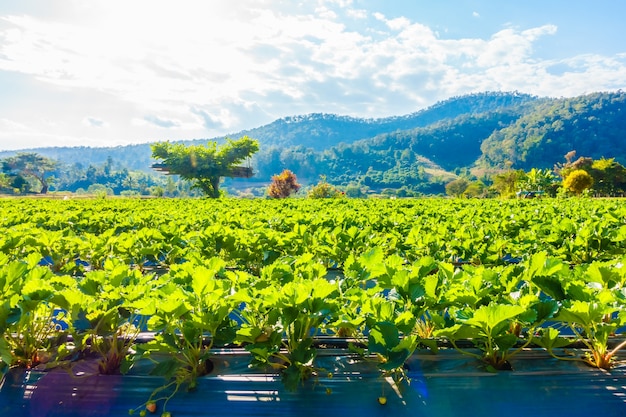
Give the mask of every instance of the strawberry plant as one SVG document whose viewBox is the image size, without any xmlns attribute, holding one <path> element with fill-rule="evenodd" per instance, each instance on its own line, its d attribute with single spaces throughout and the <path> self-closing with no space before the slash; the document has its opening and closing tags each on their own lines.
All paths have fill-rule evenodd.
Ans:
<svg viewBox="0 0 626 417">
<path fill-rule="evenodd" d="M 130 353 L 134 347 L 136 338 L 145 326 L 147 317 L 154 312 L 154 301 L 151 296 L 152 292 L 152 275 L 143 275 L 120 261 L 107 260 L 103 270 L 87 272 L 74 289 L 69 289 L 63 293 L 66 305 L 62 306 L 71 314 L 75 348 L 97 354 L 100 358 L 98 368 L 100 374 L 113 374 L 126 373 L 131 366 L 133 357 Z"/>
<path fill-rule="evenodd" d="M 325 326 L 337 309 L 337 286 L 323 278 L 326 272 L 324 268 L 312 262 L 310 257 L 304 257 L 289 265 L 285 265 L 281 268 L 272 267 L 264 268 L 262 272 L 264 280 L 248 287 L 247 291 L 238 296 L 247 303 L 241 314 L 243 323 L 237 335 L 237 341 L 245 344 L 245 348 L 252 354 L 253 359 L 252 364 L 258 366 L 268 366 L 279 371 L 285 386 L 288 390 L 296 390 L 299 384 L 317 372 L 314 362 L 317 352 L 313 344 L 314 338 Z M 271 286 L 271 277 L 280 274 L 284 283 L 281 287 Z"/>
<path fill-rule="evenodd" d="M 168 402 L 184 385 L 187 390 L 196 390 L 197 378 L 212 372 L 211 349 L 215 346 L 222 346 L 231 342 L 235 338 L 236 325 L 230 317 L 236 305 L 231 290 L 232 282 L 224 268 L 225 262 L 217 258 L 211 258 L 201 265 L 184 264 L 174 265 L 169 273 L 162 276 L 157 283 L 159 300 L 148 323 L 148 328 L 157 332 L 154 341 L 137 346 L 138 356 L 148 358 L 156 364 L 151 374 L 165 377 L 168 381 L 165 385 L 155 390 L 145 404 L 162 401 L 164 413 Z"/>
<path fill-rule="evenodd" d="M 435 336 L 447 338 L 458 351 L 464 354 L 475 357 L 485 363 L 488 370 L 501 370 L 512 369 L 509 360 L 530 344 L 536 328 L 554 315 L 558 307 L 554 301 L 541 301 L 532 295 L 520 299 L 518 304 L 504 304 L 492 302 L 488 305 L 484 305 L 475 310 L 467 309 L 457 310 L 455 318 L 457 323 L 449 327 L 435 331 Z M 461 348 L 456 344 L 460 340 L 470 340 L 475 348 L 479 349 L 480 354 Z M 520 327 L 524 327 L 528 330 L 526 335 L 522 335 Z"/>
<path fill-rule="evenodd" d="M 382 377 L 387 377 L 391 376 L 396 384 L 407 379 L 405 372 L 404 365 L 408 358 L 413 354 L 419 343 L 418 335 L 412 334 L 406 334 L 402 336 L 396 324 L 388 321 L 376 322 L 369 330 L 367 346 L 368 353 L 375 356 L 378 362 L 378 367 L 382 372 Z"/>
<path fill-rule="evenodd" d="M 552 356 L 570 360 L 581 360 L 593 367 L 608 369 L 614 366 L 616 353 L 626 346 L 625 341 L 609 349 L 609 341 L 626 322 L 626 313 L 624 306 L 626 299 L 624 292 L 626 281 L 626 268 L 621 261 L 607 262 L 595 262 L 589 265 L 579 265 L 572 269 L 566 268 L 557 260 L 546 260 L 544 255 L 538 254 L 533 257 L 533 264 L 551 265 L 551 270 L 555 272 L 559 271 L 559 280 L 538 277 L 538 275 L 547 275 L 542 271 L 537 273 L 538 267 L 534 267 L 533 281 L 539 285 L 545 293 L 550 294 L 561 302 L 561 308 L 554 319 L 556 323 L 569 329 L 577 341 L 581 342 L 587 349 L 583 356 L 579 358 L 557 356 L 554 349 L 571 344 L 574 340 L 563 338 L 560 331 L 555 327 L 541 330 L 535 341 L 538 345 L 545 347 Z"/>
<path fill-rule="evenodd" d="M 38 256 L 34 255 L 30 257 L 30 264 L 19 262 L 10 262 L 0 267 L 0 332 L 2 336 L 0 343 L 0 357 L 3 370 L 16 366 L 29 369 L 40 364 L 44 364 L 53 360 L 66 334 L 62 327 L 67 326 L 67 319 L 57 306 L 62 302 L 59 292 L 68 284 L 67 280 L 53 275 L 48 268 L 35 266 Z"/>
</svg>

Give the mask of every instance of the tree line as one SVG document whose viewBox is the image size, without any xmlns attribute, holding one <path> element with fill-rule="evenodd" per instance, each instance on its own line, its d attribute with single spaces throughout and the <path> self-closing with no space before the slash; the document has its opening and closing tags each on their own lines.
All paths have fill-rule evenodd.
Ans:
<svg viewBox="0 0 626 417">
<path fill-rule="evenodd" d="M 152 158 L 159 161 L 151 166 L 170 175 L 149 174 L 117 167 L 111 157 L 101 166 L 90 165 L 84 169 L 80 163 L 65 167 L 57 161 L 34 153 L 22 153 L 0 160 L 0 191 L 13 194 L 46 193 L 50 190 L 82 194 L 135 196 L 144 195 L 178 197 L 204 195 L 215 199 L 222 195 L 220 187 L 226 177 L 249 178 L 254 175 L 252 166 L 242 164 L 260 149 L 257 140 L 244 136 L 237 140 L 228 139 L 225 145 L 218 146 L 216 142 L 209 142 L 206 146 L 175 144 L 165 142 L 152 145 Z M 466 169 L 453 177 L 441 175 L 439 183 L 444 191 L 429 194 L 445 194 L 456 197 L 530 197 L 566 195 L 623 196 L 626 192 L 626 168 L 613 158 L 593 159 L 585 156 L 575 159 L 577 152 L 571 151 L 564 155 L 565 162 L 556 164 L 553 169 L 532 168 L 528 171 L 510 168 L 493 171 L 490 175 L 484 174 L 479 178 Z M 311 198 L 348 197 L 366 197 L 369 193 L 368 174 L 362 182 L 338 186 L 321 174 L 318 183 L 309 185 L 305 194 Z M 302 187 L 292 169 L 284 169 L 271 176 L 271 182 L 262 186 L 263 192 L 257 195 L 273 198 L 285 198 L 298 193 Z M 415 197 L 423 194 L 414 192 L 401 180 L 396 179 L 395 186 L 377 194 L 401 197 Z M 413 168 L 407 163 L 407 178 L 421 179 L 427 184 L 433 184 L 427 180 L 424 167 Z M 398 159 L 410 162 L 413 157 L 408 151 Z"/>
</svg>

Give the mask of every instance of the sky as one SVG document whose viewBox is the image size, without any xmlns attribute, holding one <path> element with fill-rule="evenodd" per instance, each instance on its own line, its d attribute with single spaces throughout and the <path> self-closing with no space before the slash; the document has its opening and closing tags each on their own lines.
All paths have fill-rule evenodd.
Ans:
<svg viewBox="0 0 626 417">
<path fill-rule="evenodd" d="M 487 91 L 515 91 L 548 97 L 569 97 L 600 91 L 626 89 L 626 2 L 621 0 L 129 0 L 1 0 L 0 5 L 0 151 L 57 146 L 112 146 L 168 140 L 213 138 L 268 124 L 281 117 L 314 113 L 331 113 L 356 117 L 376 118 L 409 114 L 454 96 Z"/>
</svg>

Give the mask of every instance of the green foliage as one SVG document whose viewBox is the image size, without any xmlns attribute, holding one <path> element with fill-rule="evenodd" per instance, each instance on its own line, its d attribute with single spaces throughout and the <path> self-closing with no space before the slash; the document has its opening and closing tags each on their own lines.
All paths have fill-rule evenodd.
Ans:
<svg viewBox="0 0 626 417">
<path fill-rule="evenodd" d="M 593 178 L 587 171 L 580 169 L 571 171 L 563 181 L 563 187 L 567 190 L 577 195 L 582 194 L 586 190 L 590 188 L 593 184 Z"/>
<path fill-rule="evenodd" d="M 254 283 L 247 282 L 239 290 L 237 296 L 250 307 L 240 313 L 244 323 L 237 333 L 237 340 L 246 344 L 246 348 L 253 356 L 253 365 L 278 370 L 287 389 L 295 390 L 302 382 L 318 372 L 314 364 L 317 351 L 313 344 L 314 338 L 317 334 L 322 332 L 338 308 L 337 297 L 338 287 L 324 278 L 326 271 L 318 265 L 310 263 L 311 256 L 306 256 L 289 264 L 279 262 L 264 269 L 260 278 Z M 283 286 L 279 287 L 272 284 L 278 278 Z"/>
<path fill-rule="evenodd" d="M 325 176 L 322 176 L 319 182 L 310 189 L 307 194 L 308 197 L 314 199 L 340 198 L 346 194 L 335 187 L 328 183 Z"/>
<path fill-rule="evenodd" d="M 508 170 L 495 174 L 492 178 L 493 184 L 492 182 L 491 188 L 495 190 L 501 197 L 505 198 L 509 198 L 514 197 L 519 190 L 518 186 L 519 182 L 523 177 L 525 175 L 523 170 Z"/>
<path fill-rule="evenodd" d="M 36 153 L 18 153 L 17 155 L 0 160 L 0 165 L 4 172 L 16 177 L 30 177 L 35 179 L 41 186 L 40 194 L 47 194 L 51 178 L 45 176 L 56 169 L 58 162 L 49 158 L 43 156 Z M 17 188 L 22 188 L 18 186 Z"/>
<path fill-rule="evenodd" d="M 459 197 L 463 195 L 463 194 L 467 189 L 471 183 L 467 179 L 463 178 L 459 178 L 448 183 L 445 187 L 447 195 L 455 197 Z"/>
<path fill-rule="evenodd" d="M 484 197 L 486 192 L 487 187 L 482 181 L 479 180 L 470 182 L 464 191 L 463 191 L 462 195 L 466 197 Z"/>
<path fill-rule="evenodd" d="M 558 284 L 552 282 L 548 291 L 553 291 L 558 287 L 558 297 L 562 299 L 562 307 L 554 319 L 557 323 L 567 326 L 575 336 L 576 340 L 584 344 L 588 350 L 580 357 L 560 357 L 556 355 L 555 349 L 568 345 L 572 341 L 563 338 L 555 328 L 544 329 L 535 341 L 538 345 L 545 347 L 551 355 L 560 359 L 583 361 L 594 367 L 605 369 L 611 369 L 615 364 L 615 355 L 626 346 L 626 342 L 622 342 L 609 348 L 609 341 L 616 332 L 626 324 L 626 316 L 624 306 L 624 290 L 626 282 L 625 270 L 621 260 L 603 263 L 595 262 L 577 269 L 572 274 L 564 273 Z M 554 266 L 559 264 L 553 261 Z"/>
<path fill-rule="evenodd" d="M 171 174 L 175 174 L 186 180 L 190 181 L 212 199 L 220 197 L 219 184 L 221 178 L 227 176 L 240 176 L 239 171 L 247 168 L 236 166 L 259 150 L 258 142 L 246 136 L 244 136 L 237 140 L 228 140 L 227 144 L 218 148 L 217 142 L 209 142 L 207 146 L 188 146 L 166 142 L 157 143 L 152 145 L 152 157 L 163 162 L 161 166 Z"/>
<path fill-rule="evenodd" d="M 137 356 L 151 358 L 156 364 L 151 374 L 162 376 L 167 380 L 166 384 L 154 390 L 146 403 L 164 401 L 162 408 L 166 409 L 168 403 L 183 386 L 191 392 L 197 388 L 197 378 L 212 372 L 211 349 L 215 346 L 223 346 L 233 341 L 235 337 L 235 324 L 229 317 L 235 308 L 236 299 L 231 294 L 232 283 L 224 269 L 225 263 L 217 258 L 212 258 L 199 265 L 189 263 L 173 266 L 168 274 L 161 277 L 157 283 L 155 299 L 147 304 L 152 310 L 146 326 L 157 333 L 153 342 L 138 345 Z"/>
<path fill-rule="evenodd" d="M 133 358 L 130 354 L 136 339 L 150 314 L 154 314 L 154 301 L 151 296 L 152 292 L 153 276 L 143 275 L 140 271 L 131 269 L 124 262 L 109 260 L 105 262 L 103 270 L 87 272 L 77 288 L 69 288 L 63 294 L 67 304 L 63 306 L 72 318 L 74 342 L 77 348 L 94 352 L 100 357 L 98 367 L 100 374 L 114 374 L 125 373 L 132 365 Z"/>
<path fill-rule="evenodd" d="M 193 389 L 199 377 L 208 373 L 217 348 L 241 346 L 253 365 L 280 378 L 292 390 L 335 371 L 319 366 L 320 336 L 348 339 L 354 352 L 375 363 L 382 376 L 405 380 L 404 363 L 418 347 L 436 351 L 438 337 L 479 360 L 489 370 L 507 368 L 520 351 L 535 342 L 557 357 L 572 359 L 602 368 L 613 368 L 623 351 L 623 333 L 626 277 L 626 206 L 621 199 L 497 200 L 444 199 L 376 200 L 325 199 L 243 200 L 115 199 L 78 201 L 0 199 L 0 353 L 2 373 L 12 366 L 48 367 L 96 354 L 100 373 L 126 372 L 138 359 L 154 365 L 153 372 L 166 380 L 148 401 L 166 402 L 181 389 Z M 561 349 L 565 344 L 565 329 L 587 349 L 568 357 Z M 155 335 L 151 342 L 136 343 L 140 328 Z"/>
<path fill-rule="evenodd" d="M 506 162 L 511 162 L 514 168 L 529 169 L 534 168 L 552 168 L 557 161 L 554 156 L 564 155 L 574 149 L 580 154 L 596 159 L 608 156 L 620 158 L 626 154 L 622 133 L 626 122 L 622 116 L 626 102 L 626 93 L 619 91 L 606 93 L 595 93 L 576 97 L 537 101 L 530 112 L 518 119 L 512 124 L 496 131 L 483 141 L 481 162 L 490 166 L 505 167 Z"/>
<path fill-rule="evenodd" d="M 581 157 L 574 161 L 569 161 L 566 163 L 558 166 L 558 170 L 561 176 L 565 179 L 572 173 L 577 170 L 582 170 L 588 173 L 593 180 L 592 188 L 595 195 L 611 196 L 623 194 L 626 190 L 626 169 L 613 158 L 603 158 L 596 160 L 586 157 Z"/>
<path fill-rule="evenodd" d="M 549 169 L 542 169 L 532 168 L 529 172 L 523 173 L 517 181 L 517 187 L 521 190 L 536 192 L 550 192 L 557 179 L 553 172 Z"/>
<path fill-rule="evenodd" d="M 66 332 L 60 330 L 61 323 L 68 324 L 67 315 L 58 309 L 64 305 L 62 292 L 71 281 L 53 275 L 49 268 L 36 266 L 36 255 L 28 258 L 28 262 L 9 262 L 0 253 L 0 260 L 3 264 L 0 268 L 0 314 L 0 372 L 4 373 L 11 367 L 22 367 L 29 369 L 55 361 Z"/>
<path fill-rule="evenodd" d="M 416 335 L 408 335 L 401 337 L 397 327 L 394 323 L 388 322 L 378 322 L 371 327 L 368 337 L 368 351 L 378 356 L 380 360 L 379 368 L 387 374 L 391 373 L 396 375 L 403 372 L 403 366 L 408 359 L 414 352 L 418 344 L 418 339 Z"/>
<path fill-rule="evenodd" d="M 0 190 L 7 189 L 10 187 L 12 181 L 11 180 L 10 176 L 4 173 L 0 173 Z"/>
</svg>

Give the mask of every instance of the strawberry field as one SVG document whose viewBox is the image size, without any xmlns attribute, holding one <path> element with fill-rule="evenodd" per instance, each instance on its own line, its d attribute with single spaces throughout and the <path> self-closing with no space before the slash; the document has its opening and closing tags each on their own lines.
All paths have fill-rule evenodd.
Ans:
<svg viewBox="0 0 626 417">
<path fill-rule="evenodd" d="M 612 400 L 598 400 L 604 415 L 623 415 L 626 404 L 610 391 L 624 395 L 626 380 L 620 356 L 626 342 L 621 333 L 626 321 L 626 204 L 623 200 L 551 199 L 506 201 L 429 199 L 411 200 L 238 200 L 110 200 L 85 201 L 0 200 L 0 370 L 4 376 L 0 388 L 0 410 L 7 414 L 15 407 L 30 415 L 118 415 L 120 402 L 112 402 L 114 408 L 86 414 L 75 396 L 64 397 L 65 408 L 51 408 L 43 414 L 35 412 L 32 392 L 8 406 L 9 393 L 20 387 L 54 385 L 88 387 L 91 381 L 117 381 L 140 377 L 141 395 L 124 414 L 196 415 L 180 404 L 214 391 L 254 392 L 253 401 L 345 402 L 347 382 L 361 383 L 381 414 L 416 415 L 411 401 L 427 403 L 422 390 L 425 374 L 435 375 L 434 365 L 466 375 L 524 375 L 557 373 L 590 381 Z M 270 390 L 242 388 L 243 380 L 253 384 L 269 380 L 277 383 Z M 527 368 L 532 358 L 541 358 L 547 367 Z M 123 395 L 134 387 L 124 385 Z"/>
</svg>

